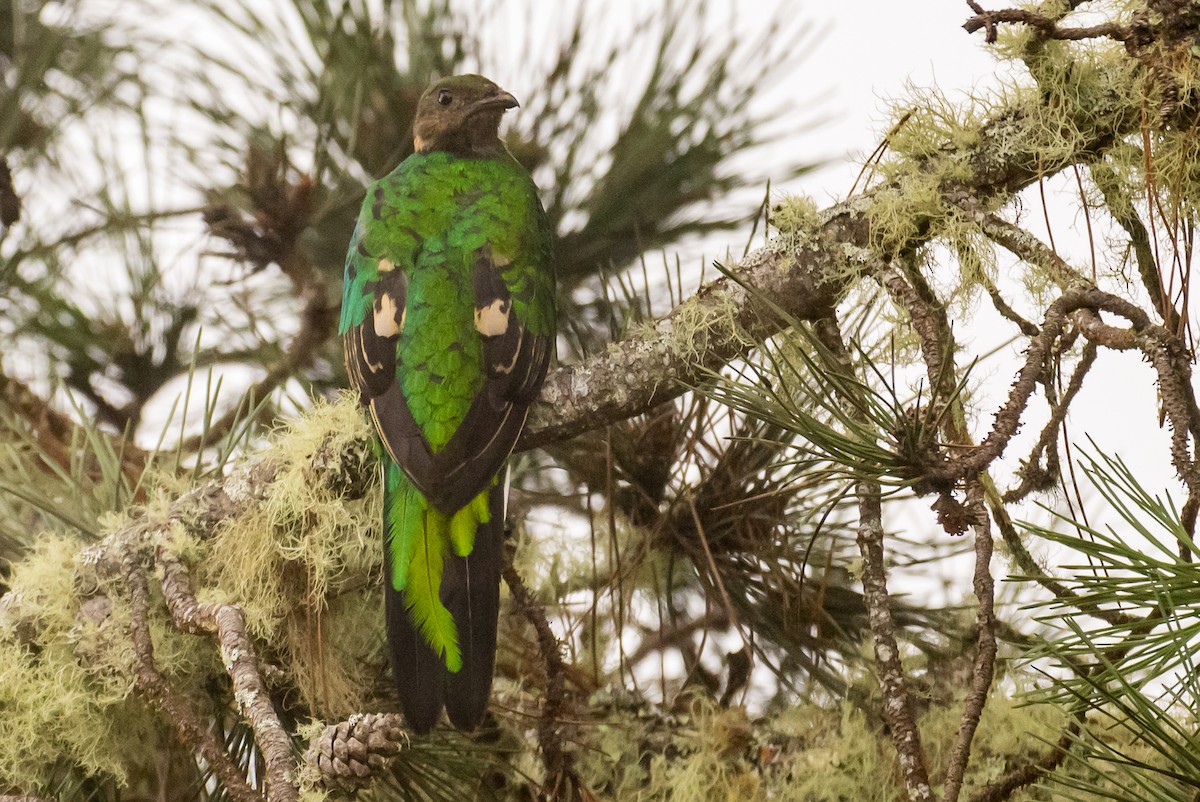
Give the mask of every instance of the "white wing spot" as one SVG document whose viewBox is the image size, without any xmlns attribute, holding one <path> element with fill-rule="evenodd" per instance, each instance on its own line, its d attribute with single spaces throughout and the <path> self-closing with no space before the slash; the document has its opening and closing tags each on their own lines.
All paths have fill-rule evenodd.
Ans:
<svg viewBox="0 0 1200 802">
<path fill-rule="evenodd" d="M 475 308 L 474 317 L 475 326 L 478 332 L 484 336 L 499 336 L 507 331 L 510 305 L 508 301 L 497 299 L 487 306 Z"/>
<path fill-rule="evenodd" d="M 391 272 L 395 267 L 395 263 L 386 258 L 381 258 L 378 262 L 378 269 L 380 273 L 384 273 Z"/>
<path fill-rule="evenodd" d="M 378 297 L 374 310 L 373 322 L 376 335 L 380 337 L 393 337 L 401 330 L 403 323 L 403 312 L 397 322 L 397 305 L 389 293 L 383 293 Z"/>
</svg>

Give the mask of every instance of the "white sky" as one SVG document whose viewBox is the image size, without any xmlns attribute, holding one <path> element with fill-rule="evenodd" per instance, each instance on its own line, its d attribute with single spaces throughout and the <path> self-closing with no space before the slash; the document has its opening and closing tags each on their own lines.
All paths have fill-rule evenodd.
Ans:
<svg viewBox="0 0 1200 802">
<path fill-rule="evenodd" d="M 813 134 L 819 150 L 836 160 L 804 183 L 804 191 L 820 202 L 845 196 L 861 166 L 860 155 L 871 152 L 891 123 L 885 113 L 890 99 L 906 97 L 908 83 L 918 86 L 938 85 L 950 95 L 992 85 L 995 62 L 982 45 L 982 34 L 968 35 L 960 26 L 972 14 L 964 2 L 953 0 L 923 0 L 919 2 L 897 2 L 886 0 L 842 0 L 836 3 L 788 3 L 817 21 L 830 23 L 829 32 L 804 66 L 812 70 L 811 80 L 799 75 L 795 84 L 819 87 L 832 81 L 835 87 L 827 107 L 836 117 Z M 836 161 L 838 153 L 848 154 L 851 158 Z"/>
</svg>

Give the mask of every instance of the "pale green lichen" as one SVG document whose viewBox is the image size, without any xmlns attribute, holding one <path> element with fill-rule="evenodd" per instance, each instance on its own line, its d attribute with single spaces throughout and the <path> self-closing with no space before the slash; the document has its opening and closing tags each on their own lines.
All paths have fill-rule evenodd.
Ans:
<svg viewBox="0 0 1200 802">
<path fill-rule="evenodd" d="M 710 701 L 696 701 L 672 714 L 641 707 L 614 712 L 607 722 L 584 728 L 576 764 L 586 784 L 601 798 L 633 802 L 699 802 L 708 800 L 814 802 L 890 802 L 903 797 L 896 752 L 881 720 L 848 702 L 827 706 L 806 701 L 751 722 L 741 708 L 722 709 Z M 964 781 L 962 798 L 970 798 L 1006 774 L 1017 762 L 1036 759 L 1057 738 L 1065 721 L 1064 712 L 1053 705 L 1027 705 L 1021 700 L 1019 678 L 1010 677 L 995 687 L 978 727 Z M 918 721 L 931 779 L 936 787 L 943 781 L 962 716 L 962 698 L 952 695 L 929 703 Z M 1095 796 L 1075 795 L 1072 799 L 1101 801 L 1112 787 L 1095 768 L 1072 765 L 1062 770 L 1096 783 Z M 1161 759 L 1131 735 L 1115 733 L 1125 754 L 1156 765 Z M 1032 787 L 1014 791 L 1012 802 L 1066 799 L 1048 788 Z M 870 677 L 862 677 L 864 693 L 875 694 Z"/>
<path fill-rule="evenodd" d="M 190 566 L 200 600 L 241 604 L 262 660 L 283 670 L 310 709 L 332 717 L 360 708 L 379 671 L 380 603 L 376 584 L 366 579 L 379 570 L 378 492 L 374 482 L 364 498 L 348 500 L 314 475 L 313 460 L 366 441 L 367 427 L 356 400 L 348 396 L 333 404 L 321 403 L 274 438 L 271 457 L 276 479 L 265 487 L 265 496 L 244 514 L 222 522 L 215 536 L 203 540 L 164 516 L 165 503 L 155 499 L 143 516 L 151 542 Z M 29 557 L 14 565 L 8 591 L 0 602 L 0 744 L 0 788 L 41 789 L 66 762 L 91 775 L 109 775 L 121 783 L 154 755 L 153 741 L 174 737 L 169 724 L 151 712 L 135 689 L 128 595 L 121 572 L 100 563 L 96 549 L 67 538 L 42 535 Z M 151 581 L 149 619 L 156 667 L 178 695 L 191 700 L 198 712 L 212 709 L 212 689 L 228 681 L 213 636 L 184 634 L 169 619 L 158 582 Z M 128 523 L 123 516 L 106 520 L 110 537 Z"/>
<path fill-rule="evenodd" d="M 67 755 L 87 772 L 124 778 L 130 764 L 136 762 L 143 743 L 153 737 L 154 725 L 143 704 L 132 696 L 132 647 L 127 644 L 129 612 L 114 600 L 110 611 L 95 610 L 97 621 L 80 614 L 83 601 L 75 591 L 78 541 L 47 535 L 39 538 L 30 556 L 15 565 L 0 616 L 0 744 L 0 787 L 36 788 L 48 780 L 56 755 Z"/>
<path fill-rule="evenodd" d="M 1119 177 L 1123 191 L 1145 210 L 1148 186 L 1156 188 L 1155 206 L 1164 210 L 1166 219 L 1185 219 L 1196 210 L 1200 196 L 1200 139 L 1189 121 L 1170 118 L 1172 95 L 1195 98 L 1200 79 L 1197 54 L 1179 44 L 1156 43 L 1133 58 L 1121 43 L 1104 38 L 1081 42 L 1046 41 L 1031 25 L 1001 25 L 993 53 L 1028 73 L 1023 80 L 1006 73 L 995 90 L 957 99 L 925 87 L 896 102 L 883 158 L 868 169 L 866 183 L 874 187 L 857 207 L 870 224 L 871 245 L 885 260 L 945 246 L 956 257 L 960 272 L 951 280 L 946 270 L 926 271 L 945 303 L 966 311 L 980 296 L 984 278 L 996 279 L 996 245 L 983 236 L 978 218 L 956 205 L 966 197 L 976 213 L 990 213 L 1011 199 L 1002 193 L 984 196 L 970 190 L 980 179 L 991 180 L 1016 167 L 1027 173 L 1051 175 L 1079 161 L 1081 148 L 1103 141 L 1118 124 L 1126 131 L 1140 118 L 1146 133 L 1115 138 L 1104 152 L 1103 167 Z M 1019 280 L 1037 297 L 1057 285 L 1045 267 L 1021 261 Z M 1098 263 L 1124 263 L 1123 242 L 1104 242 L 1098 232 L 1093 241 Z M 1039 13 L 1055 16 L 1070 10 L 1058 3 L 1039 4 Z M 1127 20 L 1134 4 L 1125 3 L 1114 18 Z M 1151 144 L 1151 158 L 1142 153 L 1142 138 Z M 1068 173 L 1061 180 L 1073 190 L 1075 179 Z M 941 266 L 947 261 L 939 256 L 929 261 Z M 1082 190 L 1085 196 L 1095 189 L 1089 185 Z"/>
<path fill-rule="evenodd" d="M 689 364 L 699 364 L 716 349 L 727 349 L 730 345 L 751 346 L 754 342 L 742 327 L 738 317 L 745 304 L 744 297 L 745 290 L 738 286 L 734 285 L 712 290 L 701 303 L 696 300 L 681 305 L 671 317 L 656 324 L 656 330 L 662 337 L 669 352 L 677 358 Z"/>
<path fill-rule="evenodd" d="M 818 226 L 820 222 L 819 207 L 810 197 L 801 195 L 783 195 L 770 209 L 769 223 L 781 235 L 804 235 Z"/>
<path fill-rule="evenodd" d="M 369 688 L 377 667 L 365 658 L 378 651 L 380 601 L 374 583 L 364 585 L 363 578 L 377 572 L 381 556 L 378 514 L 381 502 L 376 484 L 363 499 L 348 501 L 314 476 L 312 462 L 319 452 L 337 453 L 368 436 L 368 428 L 357 401 L 346 394 L 338 403 L 321 403 L 279 433 L 272 452 L 278 470 L 265 498 L 243 515 L 225 521 L 209 544 L 207 557 L 199 561 L 196 576 L 206 598 L 235 601 L 242 606 L 250 633 L 273 648 L 266 656 L 281 667 L 303 695 L 306 706 L 330 716 L 344 715 L 361 707 L 363 690 Z"/>
</svg>

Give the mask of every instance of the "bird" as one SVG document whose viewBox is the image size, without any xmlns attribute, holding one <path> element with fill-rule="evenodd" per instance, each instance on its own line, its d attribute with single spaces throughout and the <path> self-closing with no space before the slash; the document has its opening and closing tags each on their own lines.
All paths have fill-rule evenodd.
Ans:
<svg viewBox="0 0 1200 802">
<path fill-rule="evenodd" d="M 414 152 L 368 189 L 348 248 L 339 325 L 349 380 L 374 425 L 382 463 L 385 621 L 389 657 L 402 711 L 411 730 L 425 735 L 439 722 L 443 707 L 457 730 L 473 731 L 486 715 L 494 669 L 507 483 L 506 464 L 544 380 L 555 349 L 556 316 L 552 229 L 531 176 L 507 150 L 498 133 L 503 114 L 519 105 L 515 97 L 482 75 L 458 75 L 437 80 L 418 100 L 413 125 Z"/>
</svg>

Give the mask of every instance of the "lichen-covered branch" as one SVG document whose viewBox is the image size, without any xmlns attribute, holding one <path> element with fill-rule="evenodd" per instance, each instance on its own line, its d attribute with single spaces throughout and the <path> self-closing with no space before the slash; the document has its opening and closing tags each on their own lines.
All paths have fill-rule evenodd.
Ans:
<svg viewBox="0 0 1200 802">
<path fill-rule="evenodd" d="M 653 326 L 580 363 L 552 371 L 534 408 L 517 449 L 534 448 L 636 415 L 677 396 L 705 379 L 706 371 L 749 352 L 757 341 L 783 330 L 790 322 L 776 313 L 772 303 L 792 319 L 813 321 L 827 314 L 858 279 L 881 266 L 879 254 L 916 250 L 937 234 L 939 222 L 951 207 L 959 215 L 978 215 L 1000 237 L 1014 234 L 1012 225 L 983 210 L 1003 205 L 1023 188 L 1070 165 L 1069 159 L 1047 163 L 1043 155 L 1049 133 L 1061 127 L 1074 131 L 1072 160 L 1089 161 L 1120 137 L 1138 130 L 1139 111 L 1117 92 L 1057 97 L 1036 107 L 1016 106 L 1002 110 L 959 140 L 970 144 L 943 147 L 916 161 L 910 171 L 813 216 L 805 228 L 781 237 L 730 268 L 730 275 L 710 283 Z M 939 199 L 901 210 L 907 214 L 903 228 L 893 232 L 876 210 L 918 193 L 927 198 L 930 176 L 943 176 L 935 182 Z M 1061 263 L 1054 265 L 1067 285 L 1076 279 Z"/>
<path fill-rule="evenodd" d="M 185 632 L 205 632 L 217 635 L 221 657 L 232 681 L 237 704 L 250 724 L 266 765 L 267 799 L 271 802 L 292 802 L 298 799 L 296 788 L 296 770 L 289 735 L 280 723 L 261 673 L 253 644 L 247 633 L 244 615 L 235 604 L 200 604 L 194 595 L 186 566 L 176 557 L 160 547 L 157 556 L 157 561 L 163 572 L 162 586 L 165 601 L 175 623 Z"/>
<path fill-rule="evenodd" d="M 896 637 L 896 625 L 891 612 L 891 599 L 887 586 L 883 540 L 882 511 L 878 483 L 860 482 L 857 487 L 859 518 L 857 542 L 863 559 L 862 578 L 864 598 L 868 612 L 868 621 L 874 642 L 875 663 L 878 682 L 883 695 L 883 711 L 899 760 L 901 773 L 910 802 L 934 799 L 911 696 L 900 659 L 900 650 Z"/>
<path fill-rule="evenodd" d="M 128 544 L 124 558 L 124 576 L 131 599 L 132 613 L 132 637 L 137 668 L 135 674 L 137 685 L 150 701 L 175 727 L 181 740 L 196 750 L 232 797 L 239 802 L 260 802 L 261 797 L 247 782 L 245 778 L 211 730 L 204 723 L 202 718 L 170 685 L 155 667 L 153 646 L 148 618 L 150 605 L 148 582 L 144 569 L 136 558 L 134 546 Z"/>
<path fill-rule="evenodd" d="M 993 43 L 997 40 L 997 24 L 1008 23 L 1022 24 L 1036 29 L 1041 36 L 1050 39 L 1073 41 L 1100 38 L 1108 38 L 1122 43 L 1131 36 L 1130 27 L 1110 22 L 1090 26 L 1070 27 L 1061 27 L 1054 18 L 1028 10 L 1012 8 L 992 11 L 985 11 L 978 3 L 968 0 L 968 5 L 977 13 L 962 26 L 969 34 L 985 28 L 987 42 Z"/>
<path fill-rule="evenodd" d="M 993 539 L 984 498 L 984 489 L 979 479 L 968 481 L 967 492 L 967 505 L 975 538 L 975 563 L 973 575 L 973 591 L 977 601 L 976 620 L 976 652 L 960 725 L 950 756 L 945 783 L 944 802 L 956 802 L 960 795 L 973 741 L 988 698 L 994 676 L 997 652 L 994 582 L 990 567 L 993 550 Z"/>
</svg>

